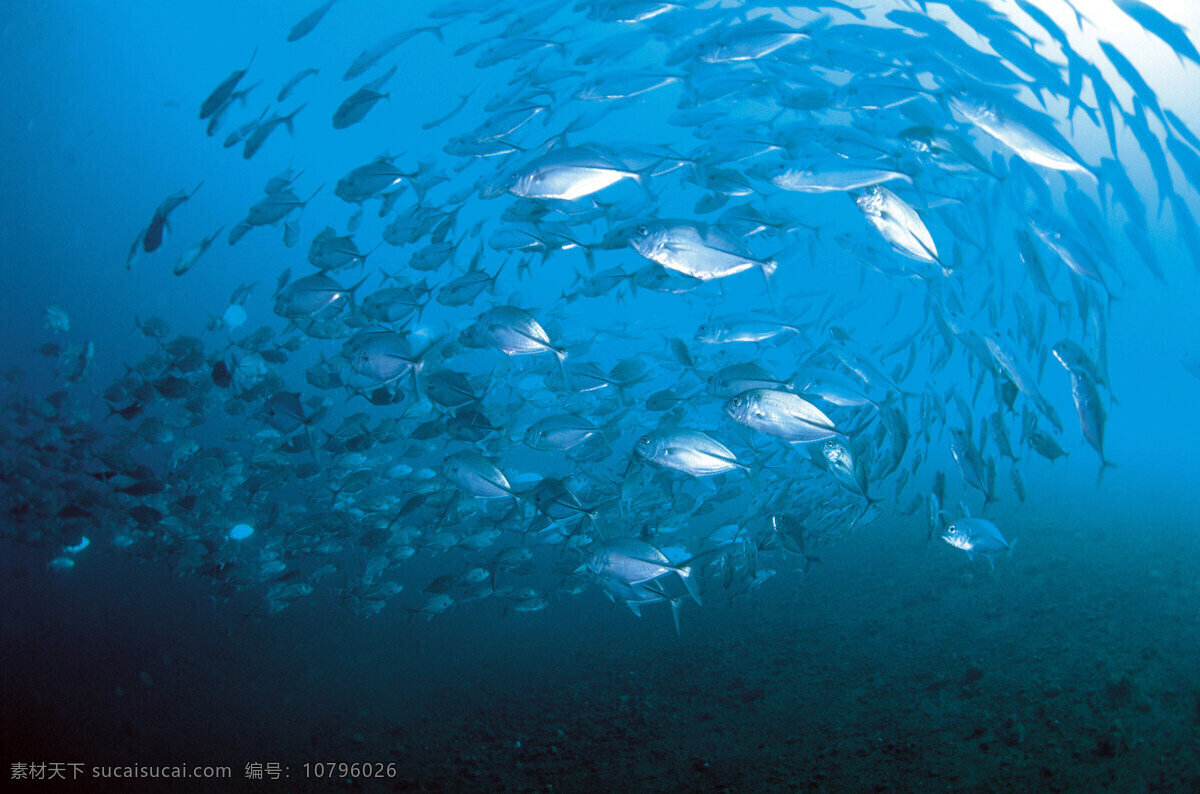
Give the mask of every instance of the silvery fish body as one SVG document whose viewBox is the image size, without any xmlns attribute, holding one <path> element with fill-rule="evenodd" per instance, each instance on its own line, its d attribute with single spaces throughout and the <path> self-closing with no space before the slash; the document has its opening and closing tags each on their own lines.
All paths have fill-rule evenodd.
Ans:
<svg viewBox="0 0 1200 794">
<path fill-rule="evenodd" d="M 688 588 L 694 599 L 700 604 L 699 592 L 691 581 L 691 568 L 687 565 L 677 566 L 657 547 L 645 541 L 634 538 L 616 538 L 590 547 L 587 551 L 587 569 L 597 577 L 633 587 L 647 583 L 670 573 L 676 573 Z"/>
<path fill-rule="evenodd" d="M 636 455 L 657 465 L 686 473 L 698 477 L 711 476 L 738 469 L 749 471 L 749 467 L 737 460 L 732 451 L 704 432 L 680 428 L 655 431 L 640 438 L 634 448 Z"/>
<path fill-rule="evenodd" d="M 832 420 L 812 404 L 792 392 L 769 389 L 752 389 L 731 398 L 725 405 L 726 413 L 737 422 L 760 432 L 780 438 L 791 443 L 810 443 L 844 435 L 836 429 Z"/>
<path fill-rule="evenodd" d="M 895 180 L 911 183 L 912 179 L 908 174 L 867 163 L 858 164 L 839 158 L 830 161 L 814 163 L 802 166 L 786 166 L 777 171 L 771 178 L 771 182 L 781 189 L 798 192 L 819 193 L 852 191 Z"/>
<path fill-rule="evenodd" d="M 966 552 L 969 560 L 973 560 L 976 553 L 985 556 L 994 569 L 994 556 L 1011 552 L 1017 541 L 1009 543 L 993 523 L 981 518 L 966 517 L 955 520 L 942 529 L 941 538 L 952 546 Z"/>
<path fill-rule="evenodd" d="M 965 92 L 961 92 L 950 96 L 950 107 L 965 119 L 994 138 L 1029 163 L 1054 170 L 1087 172 L 1086 168 L 1077 157 L 1065 151 L 1031 128 L 1011 117 L 992 102 Z"/>
<path fill-rule="evenodd" d="M 289 319 L 314 318 L 327 318 L 337 313 L 345 306 L 352 296 L 353 288 L 347 289 L 340 286 L 328 276 L 321 274 L 316 274 L 298 279 L 285 287 L 275 296 L 274 311 L 277 315 Z"/>
<path fill-rule="evenodd" d="M 669 269 L 704 281 L 728 277 L 759 266 L 768 277 L 776 268 L 775 262 L 758 260 L 748 253 L 741 243 L 715 227 L 684 221 L 662 220 L 648 222 L 637 228 L 630 236 L 629 243 L 640 255 Z"/>
<path fill-rule="evenodd" d="M 887 188 L 880 185 L 876 185 L 851 193 L 859 209 L 870 224 L 899 252 L 911 258 L 928 263 L 939 263 L 938 251 L 930 233 L 916 210 Z"/>
<path fill-rule="evenodd" d="M 379 329 L 373 329 L 359 332 L 349 339 L 343 347 L 343 354 L 356 374 L 365 377 L 377 385 L 390 383 L 412 372 L 418 363 L 405 337 L 391 331 Z"/>
<path fill-rule="evenodd" d="M 540 419 L 528 428 L 524 436 L 524 442 L 533 449 L 548 451 L 565 451 L 601 434 L 601 430 L 586 420 L 574 415 L 557 415 Z"/>
<path fill-rule="evenodd" d="M 513 306 L 499 306 L 484 312 L 477 320 L 475 326 L 482 338 L 495 348 L 511 356 L 535 355 L 547 352 L 553 353 L 561 361 L 567 357 L 566 351 L 554 345 L 545 330 L 528 312 Z"/>
<path fill-rule="evenodd" d="M 467 494 L 481 498 L 489 499 L 515 496 L 508 479 L 493 461 L 479 453 L 471 450 L 466 450 L 448 456 L 443 463 L 442 472 L 445 477 Z"/>
<path fill-rule="evenodd" d="M 515 173 L 508 191 L 514 195 L 527 198 L 555 199 L 571 201 L 593 194 L 627 178 L 638 179 L 638 174 L 628 170 L 621 165 L 591 150 L 583 148 L 569 148 L 549 152 Z"/>
</svg>

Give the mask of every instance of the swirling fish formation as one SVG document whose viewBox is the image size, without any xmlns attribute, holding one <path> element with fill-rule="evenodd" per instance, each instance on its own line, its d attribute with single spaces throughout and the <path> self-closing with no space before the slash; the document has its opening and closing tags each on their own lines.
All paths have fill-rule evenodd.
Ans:
<svg viewBox="0 0 1200 794">
<path fill-rule="evenodd" d="M 229 218 L 228 245 L 270 226 L 283 237 L 271 325 L 245 332 L 247 286 L 201 336 L 176 335 L 157 317 L 137 324 L 155 350 L 100 392 L 111 418 L 95 419 L 78 383 L 89 378 L 91 346 L 46 344 L 67 385 L 46 399 L 10 401 L 6 447 L 33 450 L 7 467 L 6 508 L 24 539 L 62 548 L 56 567 L 84 564 L 80 537 L 210 579 L 219 596 L 249 600 L 260 618 L 324 589 L 365 615 L 388 607 L 426 617 L 486 601 L 521 614 L 595 590 L 631 607 L 720 603 L 749 593 L 779 568 L 804 576 L 815 549 L 886 515 L 926 513 L 930 531 L 971 552 L 970 526 L 989 526 L 987 554 L 1012 548 L 980 514 L 998 500 L 1025 500 L 1025 473 L 1087 443 L 1106 470 L 1105 427 L 1112 400 L 1106 333 L 1115 298 L 1134 280 L 1174 276 L 1154 242 L 1169 228 L 1198 262 L 1200 238 L 1191 212 L 1200 180 L 1200 140 L 1081 13 L 1065 27 L 1031 0 L 1002 13 L 981 2 L 729 4 L 686 0 L 592 0 L 537 5 L 451 0 L 425 24 L 388 35 L 353 60 L 343 80 L 375 73 L 332 112 L 335 130 L 372 122 L 410 42 L 432 42 L 473 64 L 479 85 L 445 85 L 452 109 L 406 109 L 407 123 L 443 133 L 442 151 L 368 158 L 348 173 L 321 175 L 318 162 L 273 177 L 241 219 Z M 247 120 L 224 139 L 249 159 L 320 123 L 312 99 Z M 200 107 L 210 136 L 241 109 L 262 55 L 222 81 Z M 127 267 L 144 267 L 200 187 L 165 198 L 132 244 Z M 1195 70 L 1200 58 L 1183 29 L 1141 2 L 1117 4 Z M 324 185 L 329 212 L 303 252 L 300 217 Z M 277 92 L 280 104 L 332 75 L 325 66 L 303 69 Z M 219 229 L 178 257 L 180 276 L 216 255 Z M 291 28 L 288 41 L 320 34 L 330 1 Z M 1078 152 L 1052 114 L 1100 143 Z M 1139 190 L 1125 163 L 1146 161 L 1154 190 Z M 1106 65 L 1080 52 L 1085 28 L 1097 37 Z M 46 324 L 66 332 L 66 313 L 56 306 Z"/>
</svg>

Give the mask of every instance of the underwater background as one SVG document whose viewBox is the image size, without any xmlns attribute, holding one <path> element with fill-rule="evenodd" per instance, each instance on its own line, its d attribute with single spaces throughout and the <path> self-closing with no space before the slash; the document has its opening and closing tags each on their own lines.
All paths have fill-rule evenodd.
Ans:
<svg viewBox="0 0 1200 794">
<path fill-rule="evenodd" d="M 1200 101 L 1200 12 L 1189 1 L 1055 0 L 767 4 L 687 1 L 214 3 L 52 3 L 13 8 L 0 29 L 4 108 L 0 386 L 0 570 L 4 775 L 28 788 L 49 786 L 56 770 L 82 787 L 575 791 L 1194 791 L 1200 788 L 1200 553 L 1194 405 L 1200 394 Z M 180 779 L 172 768 L 228 767 L 226 779 Z"/>
</svg>

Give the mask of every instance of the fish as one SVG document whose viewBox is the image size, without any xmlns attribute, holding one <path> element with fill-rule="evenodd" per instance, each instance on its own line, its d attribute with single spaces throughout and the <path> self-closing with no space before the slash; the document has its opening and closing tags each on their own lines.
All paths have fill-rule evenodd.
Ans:
<svg viewBox="0 0 1200 794">
<path fill-rule="evenodd" d="M 182 275 L 192 268 L 199 259 L 210 247 L 225 227 L 221 226 L 214 232 L 203 239 L 198 243 L 187 251 L 181 254 L 174 267 L 173 271 L 176 276 Z"/>
<path fill-rule="evenodd" d="M 707 390 L 714 398 L 727 399 L 749 390 L 760 389 L 792 390 L 794 384 L 789 380 L 780 380 L 760 365 L 752 361 L 724 367 L 707 378 Z"/>
<path fill-rule="evenodd" d="M 916 210 L 887 188 L 877 184 L 860 190 L 854 190 L 849 193 L 863 216 L 897 252 L 919 261 L 940 265 L 945 273 L 949 271 L 940 261 L 938 251 L 931 234 Z"/>
<path fill-rule="evenodd" d="M 543 327 L 525 310 L 512 306 L 499 306 L 488 310 L 479 316 L 475 325 L 480 335 L 499 351 L 511 356 L 535 355 L 549 352 L 555 356 L 560 365 L 567 357 L 567 351 L 553 344 Z"/>
<path fill-rule="evenodd" d="M 1098 388 L 1091 378 L 1083 370 L 1071 372 L 1071 392 L 1084 438 L 1100 457 L 1101 465 L 1098 476 L 1098 481 L 1102 480 L 1104 472 L 1114 464 L 1106 458 L 1104 453 L 1105 427 L 1107 416 Z"/>
<path fill-rule="evenodd" d="M 332 122 L 334 129 L 344 129 L 363 120 L 372 107 L 381 100 L 391 97 L 388 93 L 381 93 L 382 88 L 395 72 L 397 67 L 393 66 L 382 76 L 364 85 L 344 100 L 334 112 Z"/>
<path fill-rule="evenodd" d="M 720 230 L 707 225 L 680 220 L 657 220 L 641 224 L 629 235 L 629 244 L 639 255 L 666 268 L 702 281 L 724 278 L 758 267 L 768 280 L 777 268 L 777 263 L 771 260 L 759 260 L 750 255 L 739 242 Z"/>
<path fill-rule="evenodd" d="M 432 342 L 420 353 L 414 353 L 405 336 L 386 329 L 369 328 L 356 333 L 343 344 L 342 355 L 356 375 L 372 388 L 391 384 L 411 374 L 419 392 L 418 378 L 425 363 L 425 358 L 438 342 Z"/>
<path fill-rule="evenodd" d="M 970 91 L 958 91 L 949 97 L 950 107 L 964 118 L 1012 151 L 1030 164 L 1054 170 L 1090 174 L 1094 173 L 1075 151 L 1065 142 L 1049 140 L 1046 130 L 1036 130 L 1012 115 L 1012 108 L 1001 107 L 995 100 Z"/>
<path fill-rule="evenodd" d="M 238 84 L 252 65 L 257 53 L 257 47 L 245 68 L 235 70 L 216 87 L 202 103 L 199 114 L 201 120 L 208 118 L 227 102 L 234 92 Z"/>
<path fill-rule="evenodd" d="M 493 292 L 503 269 L 503 264 L 495 273 L 490 275 L 481 270 L 471 270 L 441 286 L 435 295 L 435 300 L 440 304 L 446 306 L 459 306 L 468 305 L 485 292 Z"/>
<path fill-rule="evenodd" d="M 635 456 L 664 468 L 676 470 L 696 477 L 707 477 L 735 470 L 750 472 L 751 467 L 737 460 L 733 452 L 710 435 L 701 431 L 682 428 L 676 428 L 657 431 L 641 436 L 634 446 Z"/>
<path fill-rule="evenodd" d="M 493 461 L 478 453 L 470 450 L 464 450 L 447 457 L 443 463 L 442 472 L 449 481 L 469 495 L 484 499 L 497 498 L 517 497 L 510 484 L 508 479 Z"/>
<path fill-rule="evenodd" d="M 290 96 L 298 84 L 308 77 L 319 74 L 319 68 L 311 67 L 302 70 L 289 79 L 281 88 L 277 95 L 276 102 L 282 102 Z"/>
<path fill-rule="evenodd" d="M 553 199 L 565 201 L 575 201 L 600 191 L 624 179 L 642 180 L 642 175 L 629 170 L 615 161 L 593 150 L 583 147 L 573 147 L 554 150 L 536 159 L 513 174 L 507 190 L 513 195 L 524 198 Z"/>
<path fill-rule="evenodd" d="M 1135 20 L 1139 25 L 1169 45 L 1181 61 L 1186 58 L 1200 65 L 1200 53 L 1188 37 L 1185 28 L 1173 22 L 1151 5 L 1141 0 L 1114 0 L 1118 8 Z"/>
<path fill-rule="evenodd" d="M 963 550 L 967 555 L 969 560 L 973 561 L 976 554 L 985 556 L 994 571 L 996 557 L 1002 554 L 1010 555 L 1019 539 L 1015 538 L 1011 543 L 1005 540 L 999 529 L 991 522 L 981 518 L 965 517 L 951 522 L 944 527 L 941 534 L 942 539 L 955 548 Z"/>
<path fill-rule="evenodd" d="M 586 567 L 595 576 L 629 586 L 643 585 L 668 574 L 675 574 L 682 581 L 697 604 L 702 604 L 699 591 L 692 579 L 692 571 L 689 565 L 674 565 L 660 549 L 645 541 L 634 538 L 616 538 L 589 547 L 586 551 Z"/>
<path fill-rule="evenodd" d="M 269 225 L 275 224 L 286 219 L 292 212 L 303 209 L 313 200 L 324 186 L 320 186 L 307 199 L 301 200 L 293 191 L 287 190 L 270 193 L 263 199 L 251 207 L 242 223 L 249 227 Z M 231 244 L 237 242 L 231 238 Z"/>
<path fill-rule="evenodd" d="M 328 0 L 305 16 L 290 29 L 286 41 L 295 42 L 307 35 L 319 24 L 338 0 Z"/>
<path fill-rule="evenodd" d="M 784 190 L 807 193 L 822 193 L 855 191 L 897 180 L 912 183 L 912 177 L 906 173 L 868 163 L 858 163 L 838 158 L 834 160 L 813 162 L 802 166 L 783 164 L 769 178 L 772 184 Z"/>
<path fill-rule="evenodd" d="M 547 451 L 566 451 L 594 438 L 603 438 L 607 431 L 578 416 L 567 414 L 559 414 L 541 418 L 529 426 L 524 433 L 523 440 L 526 445 L 536 450 Z"/>
<path fill-rule="evenodd" d="M 68 313 L 60 306 L 56 304 L 50 304 L 45 307 L 43 311 L 43 327 L 54 333 L 65 333 L 70 331 L 70 318 Z"/>
<path fill-rule="evenodd" d="M 1062 448 L 1054 437 L 1040 430 L 1038 430 L 1029 435 L 1029 440 L 1032 447 L 1038 453 L 1052 462 L 1067 454 Z"/>
<path fill-rule="evenodd" d="M 242 155 L 244 159 L 251 159 L 262 147 L 271 133 L 281 124 L 285 126 L 290 133 L 294 135 L 293 118 L 308 105 L 307 101 L 299 106 L 290 113 L 283 116 L 274 114 L 267 120 L 256 125 L 253 130 L 246 137 Z"/>
<path fill-rule="evenodd" d="M 309 319 L 326 318 L 339 312 L 352 301 L 353 294 L 369 276 L 351 287 L 343 288 L 325 274 L 316 274 L 295 280 L 279 291 L 274 298 L 274 313 L 286 319 Z"/>
<path fill-rule="evenodd" d="M 836 429 L 832 420 L 812 404 L 792 392 L 769 389 L 751 389 L 729 399 L 725 406 L 725 413 L 739 423 L 763 433 L 780 438 L 790 443 L 811 443 L 835 437 L 845 438 L 845 434 Z"/>
<path fill-rule="evenodd" d="M 918 125 L 901 131 L 899 136 L 909 149 L 926 158 L 942 170 L 956 172 L 979 171 L 995 178 L 996 174 L 989 163 L 969 141 L 949 131 L 935 127 Z"/>
<path fill-rule="evenodd" d="M 442 37 L 441 30 L 445 23 L 434 26 L 420 27 L 398 32 L 383 39 L 372 47 L 360 53 L 343 75 L 343 81 L 354 79 L 373 67 L 377 62 L 398 47 L 419 34 L 427 32 L 432 33 L 441 41 Z"/>
<path fill-rule="evenodd" d="M 861 460 L 841 438 L 833 437 L 826 439 L 818 445 L 810 446 L 812 460 L 834 476 L 835 481 L 846 490 L 866 500 L 868 507 L 880 501 L 869 496 L 867 474 Z"/>
<path fill-rule="evenodd" d="M 733 316 L 713 319 L 701 325 L 694 336 L 695 341 L 707 344 L 723 344 L 743 342 L 752 342 L 757 343 L 772 340 L 784 340 L 802 331 L 799 327 L 780 321 L 749 316 Z"/>
<path fill-rule="evenodd" d="M 168 218 L 177 208 L 194 196 L 203 184 L 202 180 L 192 191 L 180 191 L 165 198 L 156 209 L 149 224 L 141 236 L 142 250 L 148 253 L 152 253 L 160 247 L 163 241 L 164 233 L 168 228 Z M 132 263 L 128 260 L 125 268 L 130 269 Z"/>
</svg>

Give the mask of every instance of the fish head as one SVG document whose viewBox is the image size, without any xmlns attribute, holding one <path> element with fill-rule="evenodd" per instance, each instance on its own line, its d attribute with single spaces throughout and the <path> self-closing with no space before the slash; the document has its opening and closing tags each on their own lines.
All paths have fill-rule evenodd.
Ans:
<svg viewBox="0 0 1200 794">
<path fill-rule="evenodd" d="M 699 326 L 694 337 L 695 341 L 703 343 L 717 343 L 720 339 L 720 326 L 715 323 L 704 323 Z"/>
<path fill-rule="evenodd" d="M 933 150 L 933 137 L 928 129 L 919 127 L 915 127 L 906 129 L 900 133 L 900 137 L 908 148 L 915 153 L 926 154 Z"/>
<path fill-rule="evenodd" d="M 461 459 L 457 456 L 451 455 L 444 459 L 441 469 L 441 474 L 452 482 L 458 483 L 464 480 L 464 465 Z"/>
<path fill-rule="evenodd" d="M 730 398 L 725 405 L 725 411 L 728 416 L 739 422 L 743 422 L 754 412 L 756 401 L 754 395 L 749 392 L 744 392 Z"/>
<path fill-rule="evenodd" d="M 849 451 L 838 439 L 827 439 L 822 445 L 822 454 L 829 465 L 836 467 L 843 466 L 848 468 L 852 468 L 851 456 Z"/>
<path fill-rule="evenodd" d="M 970 551 L 973 545 L 970 530 L 963 522 L 952 522 L 945 527 L 942 531 L 942 539 L 953 547 L 966 551 Z"/>
<path fill-rule="evenodd" d="M 949 106 L 953 111 L 969 122 L 977 124 L 986 121 L 994 121 L 998 116 L 997 110 L 994 104 L 975 92 L 965 89 L 961 89 L 952 93 L 949 98 Z"/>
<path fill-rule="evenodd" d="M 519 197 L 531 197 L 544 195 L 543 187 L 546 180 L 546 171 L 543 169 L 529 168 L 514 174 L 507 189 L 511 193 Z"/>
<path fill-rule="evenodd" d="M 866 216 L 882 216 L 885 196 L 881 187 L 875 185 L 859 190 L 850 193 L 860 211 Z"/>
<path fill-rule="evenodd" d="M 602 574 L 608 563 L 607 548 L 594 544 L 583 551 L 585 559 L 584 566 L 587 571 L 594 575 L 598 575 Z"/>
<path fill-rule="evenodd" d="M 540 421 L 527 428 L 523 437 L 523 442 L 528 446 L 534 449 L 539 449 L 542 442 L 543 434 Z"/>
<path fill-rule="evenodd" d="M 661 247 L 661 240 L 662 234 L 649 224 L 642 224 L 633 228 L 627 235 L 627 244 L 644 257 L 653 261 L 655 252 Z"/>
<path fill-rule="evenodd" d="M 634 456 L 654 463 L 660 463 L 665 455 L 669 455 L 671 451 L 663 437 L 658 432 L 641 436 L 635 444 L 633 451 Z"/>
<path fill-rule="evenodd" d="M 775 171 L 770 180 L 775 186 L 785 189 L 796 190 L 814 185 L 815 169 L 811 166 L 797 166 L 787 167 L 780 164 Z"/>
</svg>

